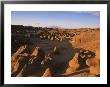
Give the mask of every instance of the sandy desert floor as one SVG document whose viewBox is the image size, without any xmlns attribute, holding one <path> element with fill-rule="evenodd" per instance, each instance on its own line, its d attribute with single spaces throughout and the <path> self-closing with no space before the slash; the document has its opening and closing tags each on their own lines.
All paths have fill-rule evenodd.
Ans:
<svg viewBox="0 0 110 87">
<path fill-rule="evenodd" d="M 30 77 L 30 76 L 35 77 L 41 76 L 48 77 L 48 76 L 53 77 L 51 76 L 58 77 L 87 77 L 96 76 L 94 77 L 100 76 L 100 29 L 84 29 L 82 30 L 80 29 L 75 32 L 75 35 L 68 38 L 64 38 L 64 39 L 60 41 L 47 39 L 35 38 L 30 38 L 28 41 L 32 43 L 30 45 L 26 45 L 26 47 L 21 45 L 21 49 L 20 47 L 16 49 L 16 52 L 12 53 L 11 68 L 12 74 L 10 75 L 15 76 L 21 77 L 25 76 Z M 39 50 L 35 50 L 37 46 L 38 47 L 44 52 L 44 54 L 41 52 L 41 55 Z M 42 56 L 43 57 L 42 61 L 39 62 L 39 60 L 33 60 L 39 58 Z M 28 49 L 29 51 L 29 53 L 27 53 L 23 50 Z M 29 62 L 30 60 L 31 62 L 31 63 Z M 35 61 L 35 65 L 34 63 Z"/>
</svg>

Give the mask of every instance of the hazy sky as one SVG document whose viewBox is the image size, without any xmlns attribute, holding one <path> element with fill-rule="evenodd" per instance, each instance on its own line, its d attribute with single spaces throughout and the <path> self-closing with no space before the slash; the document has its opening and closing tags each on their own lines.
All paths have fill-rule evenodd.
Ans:
<svg viewBox="0 0 110 87">
<path fill-rule="evenodd" d="M 12 11 L 11 14 L 11 23 L 15 25 L 21 25 L 36 26 L 46 27 L 51 26 L 55 26 L 67 28 L 80 28 L 91 27 L 89 28 L 95 27 L 99 27 L 100 25 L 100 12 L 96 11 L 72 11 L 74 12 L 70 11 Z"/>
</svg>

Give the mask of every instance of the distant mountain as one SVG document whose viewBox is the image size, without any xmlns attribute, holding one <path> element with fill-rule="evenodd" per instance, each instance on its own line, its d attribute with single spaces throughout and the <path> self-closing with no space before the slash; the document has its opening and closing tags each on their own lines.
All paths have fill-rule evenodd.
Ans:
<svg viewBox="0 0 110 87">
<path fill-rule="evenodd" d="M 49 28 L 59 28 L 61 27 L 55 26 L 49 26 Z"/>
</svg>

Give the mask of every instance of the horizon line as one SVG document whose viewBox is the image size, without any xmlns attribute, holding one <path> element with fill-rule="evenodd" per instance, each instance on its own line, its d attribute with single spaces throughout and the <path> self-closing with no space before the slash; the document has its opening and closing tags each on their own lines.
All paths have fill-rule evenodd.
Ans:
<svg viewBox="0 0 110 87">
<path fill-rule="evenodd" d="M 52 28 L 55 29 L 53 28 L 64 29 L 74 29 L 87 28 L 91 28 L 89 29 L 97 28 L 101 28 L 99 26 L 95 27 L 72 27 L 74 28 L 67 27 L 69 28 L 64 27 L 54 26 L 38 26 L 26 25 L 20 25 L 23 26 L 28 26 L 35 27 L 39 27 L 46 28 L 44 27 L 48 28 Z M 16 24 L 10 24 L 13 25 L 18 25 Z"/>
</svg>

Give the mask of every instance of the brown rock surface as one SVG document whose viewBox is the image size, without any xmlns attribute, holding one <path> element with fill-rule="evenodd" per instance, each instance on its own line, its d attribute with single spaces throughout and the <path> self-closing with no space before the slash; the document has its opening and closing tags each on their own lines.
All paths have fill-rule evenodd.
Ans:
<svg viewBox="0 0 110 87">
<path fill-rule="evenodd" d="M 42 77 L 51 77 L 52 75 L 50 68 L 47 68 L 44 73 Z"/>
</svg>

